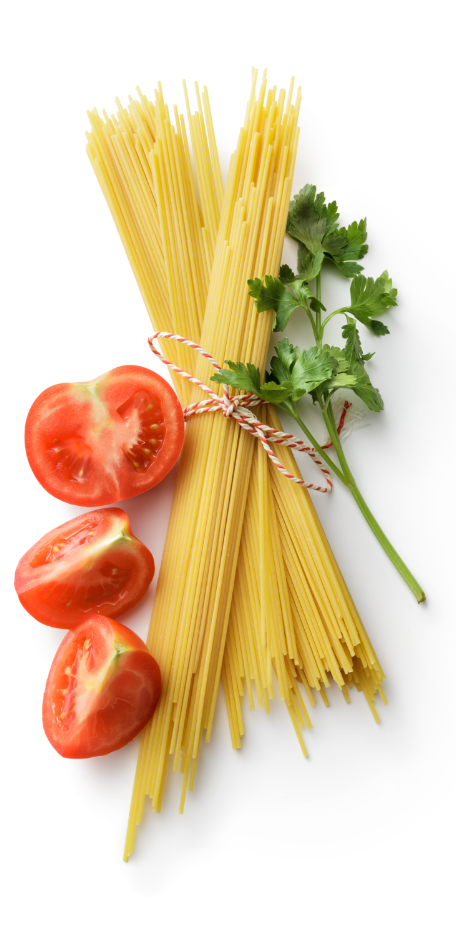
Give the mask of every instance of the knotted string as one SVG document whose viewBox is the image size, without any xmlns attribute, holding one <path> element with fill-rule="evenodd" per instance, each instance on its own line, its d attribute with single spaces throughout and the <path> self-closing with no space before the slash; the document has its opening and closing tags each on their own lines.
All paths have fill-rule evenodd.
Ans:
<svg viewBox="0 0 456 928">
<path fill-rule="evenodd" d="M 208 395 L 207 399 L 189 405 L 183 409 L 184 420 L 201 413 L 221 411 L 225 418 L 231 417 L 236 420 L 240 426 L 261 441 L 264 449 L 274 464 L 283 475 L 296 484 L 323 493 L 331 492 L 332 486 L 329 471 L 318 458 L 316 450 L 291 434 L 279 431 L 260 421 L 251 410 L 256 406 L 264 405 L 268 402 L 249 392 L 239 396 L 229 394 L 226 385 L 223 385 L 223 396 L 216 394 L 203 382 L 181 369 L 166 358 L 153 344 L 155 339 L 164 338 L 178 342 L 197 351 L 212 364 L 215 369 L 219 371 L 223 369 L 212 356 L 196 343 L 179 335 L 166 332 L 155 332 L 148 340 L 152 352 L 173 371 L 198 386 Z M 278 443 L 307 454 L 317 465 L 325 477 L 326 487 L 315 485 L 295 476 L 289 472 L 274 454 L 269 443 Z M 350 405 L 346 402 L 338 428 L 342 427 L 346 412 Z M 331 447 L 329 443 L 323 447 Z"/>
</svg>

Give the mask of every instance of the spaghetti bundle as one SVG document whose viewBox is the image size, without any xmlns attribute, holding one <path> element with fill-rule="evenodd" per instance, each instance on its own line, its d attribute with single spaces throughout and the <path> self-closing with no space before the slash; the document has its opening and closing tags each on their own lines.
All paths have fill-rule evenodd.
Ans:
<svg viewBox="0 0 456 928">
<path fill-rule="evenodd" d="M 141 817 L 145 793 L 160 810 L 169 752 L 174 754 L 174 769 L 184 772 L 181 811 L 188 784 L 192 789 L 203 728 L 209 741 L 219 680 L 222 674 L 233 745 L 238 748 L 243 731 L 241 699 L 245 684 L 252 709 L 254 680 L 258 701 L 268 712 L 273 670 L 305 754 L 300 728 L 311 723 L 297 683 L 302 683 L 312 704 L 314 688 L 323 694 L 331 675 L 348 699 L 347 685 L 362 689 L 374 713 L 373 698 L 384 677 L 306 491 L 292 485 L 270 466 L 262 449 L 232 421 L 208 414 L 189 422 L 147 643 L 163 669 L 163 693 L 159 708 L 142 736 L 125 855 L 132 853 L 135 826 Z M 225 194 L 223 190 L 207 91 L 198 97 L 198 113 L 188 115 L 197 184 L 194 177 L 184 119 L 176 110 L 173 128 L 160 86 L 153 106 L 142 94 L 112 118 L 91 113 L 88 153 L 117 226 L 155 329 L 178 332 L 200 342 L 222 364 L 224 357 L 236 357 L 264 369 L 271 327 L 271 313 L 255 314 L 247 293 L 246 278 L 278 273 L 298 137 L 299 91 L 294 106 L 284 92 L 267 91 L 264 78 L 256 100 L 254 80 L 243 129 L 231 161 Z M 183 345 L 166 340 L 162 349 L 174 363 L 207 382 L 211 372 L 203 358 L 197 361 Z M 183 404 L 201 399 L 181 378 L 174 382 Z M 291 473 L 299 474 L 291 452 L 282 446 L 276 454 Z M 267 407 L 266 422 L 280 430 L 276 411 Z"/>
<path fill-rule="evenodd" d="M 174 752 L 176 768 L 181 753 L 184 777 L 183 792 L 194 776 L 203 727 L 210 734 L 221 669 L 251 464 L 254 450 L 250 437 L 232 421 L 206 414 L 189 422 L 175 491 L 148 642 L 163 672 L 162 699 L 143 742 L 144 767 L 143 781 L 156 809 L 161 807 L 168 753 Z M 253 313 L 244 281 L 250 276 L 262 276 L 268 268 L 278 270 L 286 220 L 297 141 L 296 113 L 278 114 L 277 104 L 267 109 L 251 100 L 246 130 L 241 131 L 238 147 L 232 160 L 220 222 L 201 338 L 208 351 L 222 363 L 224 356 L 238 356 L 264 369 L 272 320 Z M 195 375 L 205 381 L 211 376 L 208 363 L 202 358 L 197 359 Z"/>
</svg>

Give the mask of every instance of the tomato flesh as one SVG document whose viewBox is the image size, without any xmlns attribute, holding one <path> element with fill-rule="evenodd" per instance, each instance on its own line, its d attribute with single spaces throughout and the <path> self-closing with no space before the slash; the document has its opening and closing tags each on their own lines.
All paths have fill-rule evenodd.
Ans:
<svg viewBox="0 0 456 928">
<path fill-rule="evenodd" d="M 152 716 L 160 695 L 161 677 L 158 665 L 141 639 L 128 628 L 105 616 L 95 615 L 88 618 L 65 636 L 54 658 L 47 681 L 43 701 L 43 727 L 48 740 L 61 756 L 69 758 L 85 758 L 107 754 L 124 746 L 139 733 Z"/>
<path fill-rule="evenodd" d="M 119 508 L 107 508 L 93 511 L 70 520 L 42 537 L 20 560 L 15 575 L 15 588 L 22 605 L 36 619 L 46 625 L 68 629 L 73 628 L 90 614 L 97 613 L 114 618 L 121 616 L 135 605 L 145 593 L 154 575 L 154 559 L 147 547 L 133 535 L 127 514 Z"/>
<path fill-rule="evenodd" d="M 107 505 L 139 494 L 158 484 L 174 465 L 181 451 L 184 435 L 183 413 L 175 392 L 164 379 L 150 370 L 135 366 L 122 366 L 86 383 L 58 384 L 47 389 L 35 400 L 28 414 L 25 430 L 26 453 L 33 472 L 43 487 L 57 498 L 80 506 Z"/>
</svg>

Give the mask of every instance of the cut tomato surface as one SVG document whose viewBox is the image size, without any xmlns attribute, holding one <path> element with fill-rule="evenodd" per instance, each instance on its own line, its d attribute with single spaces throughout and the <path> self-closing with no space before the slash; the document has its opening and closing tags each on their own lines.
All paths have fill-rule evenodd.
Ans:
<svg viewBox="0 0 456 928">
<path fill-rule="evenodd" d="M 15 589 L 24 608 L 36 619 L 46 625 L 68 629 L 73 628 L 90 614 L 97 613 L 116 619 L 136 604 L 145 593 L 154 575 L 154 559 L 148 548 L 133 534 L 127 514 L 119 508 L 104 508 L 81 515 L 48 532 L 19 561 L 15 576 Z"/>
<path fill-rule="evenodd" d="M 40 484 L 52 495 L 66 502 L 82 506 L 107 505 L 138 495 L 156 485 L 167 475 L 179 456 L 184 438 L 184 422 L 182 410 L 174 390 L 162 377 L 150 370 L 136 366 L 122 366 L 114 369 L 90 382 L 58 384 L 47 389 L 35 400 L 28 414 L 25 429 L 25 446 L 29 463 Z"/>
<path fill-rule="evenodd" d="M 54 658 L 47 681 L 43 702 L 43 725 L 46 736 L 59 755 L 69 758 L 84 758 L 108 754 L 124 746 L 140 732 L 152 716 L 160 695 L 161 677 L 158 665 L 141 639 L 128 628 L 107 617 L 96 615 L 88 618 L 65 636 Z"/>
</svg>

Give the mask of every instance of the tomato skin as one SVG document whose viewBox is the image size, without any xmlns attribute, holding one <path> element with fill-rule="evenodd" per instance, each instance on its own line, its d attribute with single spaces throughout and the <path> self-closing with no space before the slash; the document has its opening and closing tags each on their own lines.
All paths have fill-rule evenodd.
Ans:
<svg viewBox="0 0 456 928">
<path fill-rule="evenodd" d="M 37 397 L 28 414 L 25 427 L 25 449 L 31 469 L 42 486 L 53 496 L 68 503 L 89 507 L 107 505 L 141 494 L 161 481 L 171 469 L 179 456 L 184 438 L 184 422 L 182 410 L 174 390 L 163 378 L 149 369 L 131 365 L 116 368 L 90 382 L 59 384 L 50 387 Z"/>
<path fill-rule="evenodd" d="M 15 588 L 22 605 L 39 622 L 52 627 L 72 629 L 90 614 L 99 613 L 116 619 L 129 610 L 143 597 L 154 575 L 154 559 L 148 548 L 133 534 L 127 514 L 119 508 L 105 508 L 80 515 L 49 532 L 27 551 L 20 560 L 15 573 Z"/>
<path fill-rule="evenodd" d="M 65 636 L 56 653 L 47 679 L 43 702 L 43 727 L 48 740 L 60 755 L 67 758 L 85 758 L 104 755 L 119 749 L 136 737 L 152 716 L 160 696 L 161 676 L 158 665 L 143 641 L 131 630 L 107 617 L 95 615 L 88 618 Z"/>
</svg>

